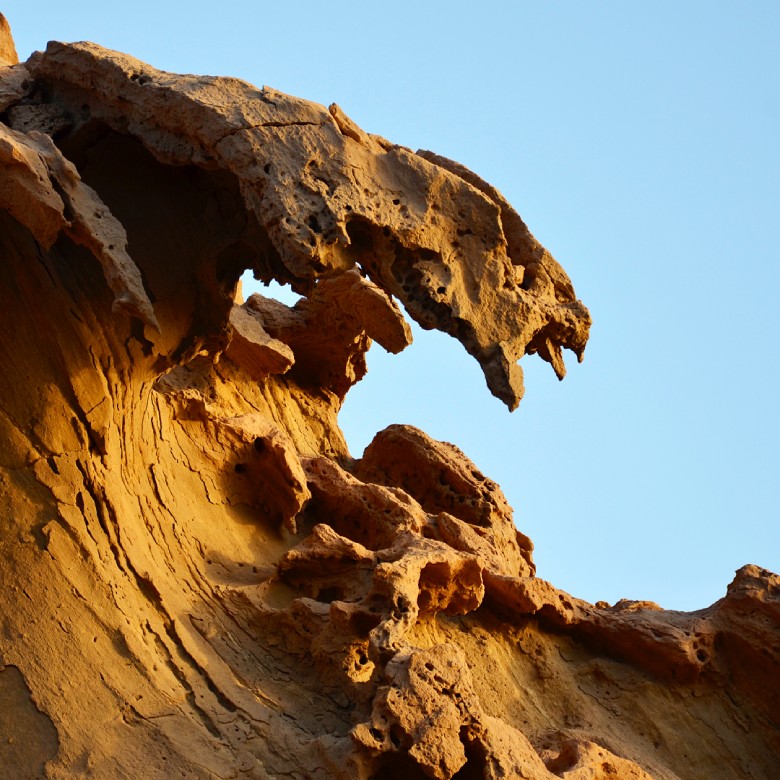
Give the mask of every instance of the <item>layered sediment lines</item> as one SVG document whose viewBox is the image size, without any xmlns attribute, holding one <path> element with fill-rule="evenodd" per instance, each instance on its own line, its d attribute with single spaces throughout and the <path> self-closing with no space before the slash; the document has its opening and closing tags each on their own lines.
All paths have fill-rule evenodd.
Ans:
<svg viewBox="0 0 780 780">
<path fill-rule="evenodd" d="M 54 44 L 20 64 L 5 24 L 0 31 L 0 268 L 5 299 L 0 315 L 0 761 L 5 777 L 202 778 L 681 778 L 773 778 L 779 753 L 779 577 L 749 565 L 738 572 L 724 599 L 697 613 L 667 612 L 648 602 L 586 604 L 535 576 L 531 541 L 516 528 L 503 492 L 456 447 L 401 424 L 379 432 L 359 460 L 351 456 L 336 421 L 345 394 L 365 374 L 365 354 L 373 340 L 394 354 L 412 342 L 405 316 L 455 336 L 482 367 L 489 390 L 511 409 L 523 397 L 520 357 L 536 353 L 564 375 L 563 348 L 582 357 L 591 320 L 567 276 L 498 191 L 458 164 L 429 152 L 415 152 L 363 131 L 335 104 L 328 108 L 234 79 L 173 75 L 91 43 Z M 262 281 L 288 284 L 304 297 L 293 308 L 257 293 L 242 301 L 237 283 L 247 269 Z"/>
</svg>

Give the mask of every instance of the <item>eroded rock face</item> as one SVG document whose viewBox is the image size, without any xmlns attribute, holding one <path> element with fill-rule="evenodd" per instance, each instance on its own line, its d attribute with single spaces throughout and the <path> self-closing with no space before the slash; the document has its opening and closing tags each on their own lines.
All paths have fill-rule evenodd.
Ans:
<svg viewBox="0 0 780 780">
<path fill-rule="evenodd" d="M 171 75 L 94 44 L 53 44 L 20 65 L 5 26 L 0 31 L 0 241 L 5 304 L 0 311 L 0 503 L 0 759 L 5 777 L 213 778 L 772 778 L 776 769 L 780 606 L 779 577 L 751 566 L 741 569 L 723 601 L 694 614 L 666 612 L 647 602 L 589 605 L 534 577 L 531 541 L 516 529 L 502 491 L 456 448 L 405 425 L 381 430 L 359 460 L 352 459 L 336 421 L 345 393 L 362 376 L 371 339 L 395 353 L 411 341 L 401 308 L 420 323 L 455 335 L 482 365 L 490 390 L 513 408 L 523 393 L 518 358 L 535 351 L 563 375 L 561 347 L 582 355 L 590 322 L 567 277 L 498 192 L 462 166 L 428 152 L 412 152 L 361 130 L 334 104 L 330 109 L 231 79 Z M 257 294 L 241 303 L 235 287 L 247 267 L 260 279 L 289 283 L 305 297 L 293 308 Z"/>
</svg>

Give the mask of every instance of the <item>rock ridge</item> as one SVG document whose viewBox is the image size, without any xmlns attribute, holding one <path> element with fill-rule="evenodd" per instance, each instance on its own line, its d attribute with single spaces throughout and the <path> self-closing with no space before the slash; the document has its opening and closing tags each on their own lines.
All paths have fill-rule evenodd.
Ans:
<svg viewBox="0 0 780 780">
<path fill-rule="evenodd" d="M 649 602 L 585 603 L 535 576 L 531 540 L 517 529 L 503 491 L 456 447 L 403 424 L 380 430 L 360 458 L 351 456 L 337 422 L 344 395 L 366 372 L 365 355 L 373 340 L 394 354 L 412 343 L 404 312 L 420 324 L 449 333 L 481 364 L 489 390 L 512 410 L 524 394 L 519 358 L 537 353 L 563 378 L 563 348 L 582 358 L 591 320 L 566 274 L 497 190 L 460 164 L 426 151 L 415 152 L 363 131 L 335 103 L 328 108 L 235 79 L 170 74 L 92 43 L 54 43 L 20 64 L 5 20 L 0 17 L 0 270 L 7 303 L 0 311 L 0 528 L 0 763 L 7 778 L 380 778 L 773 779 L 780 753 L 780 577 L 752 565 L 740 569 L 722 600 L 696 613 L 669 612 Z M 248 269 L 261 281 L 288 284 L 303 297 L 292 308 L 259 293 L 242 301 L 238 279 Z"/>
</svg>

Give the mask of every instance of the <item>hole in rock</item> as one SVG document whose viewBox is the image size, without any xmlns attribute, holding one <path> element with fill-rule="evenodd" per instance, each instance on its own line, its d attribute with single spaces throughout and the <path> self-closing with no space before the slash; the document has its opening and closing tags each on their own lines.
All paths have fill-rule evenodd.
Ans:
<svg viewBox="0 0 780 780">
<path fill-rule="evenodd" d="M 343 599 L 343 594 L 340 588 L 336 587 L 327 587 L 319 591 L 316 600 L 323 603 L 331 603 L 331 602 Z"/>
<path fill-rule="evenodd" d="M 346 231 L 350 241 L 350 251 L 356 258 L 363 254 L 371 254 L 374 250 L 374 241 L 371 224 L 362 219 L 353 218 L 352 220 L 346 223 Z"/>
<path fill-rule="evenodd" d="M 367 634 L 380 623 L 381 619 L 380 615 L 357 612 L 352 619 L 352 624 L 355 630 L 360 634 Z M 369 608 L 369 613 L 374 611 L 370 608 Z"/>
<path fill-rule="evenodd" d="M 388 735 L 391 742 L 395 748 L 400 748 L 403 741 L 403 732 L 398 724 L 393 724 L 390 728 Z"/>
<path fill-rule="evenodd" d="M 560 751 L 557 757 L 546 759 L 545 763 L 549 772 L 562 777 L 565 772 L 574 768 L 579 760 L 579 755 L 574 743 L 565 743 L 560 747 Z"/>
<path fill-rule="evenodd" d="M 478 741 L 469 738 L 467 727 L 462 727 L 460 731 L 460 739 L 463 744 L 466 757 L 466 763 L 462 766 L 460 770 L 453 775 L 453 780 L 482 780 L 486 775 L 487 761 L 486 752 L 483 746 Z"/>
<path fill-rule="evenodd" d="M 253 294 L 257 293 L 267 298 L 272 298 L 290 307 L 294 306 L 302 297 L 293 291 L 289 285 L 282 285 L 275 281 L 271 281 L 267 286 L 264 282 L 255 279 L 251 271 L 245 271 L 242 275 L 240 280 L 242 289 L 243 299 L 246 300 Z"/>
<path fill-rule="evenodd" d="M 399 354 L 391 355 L 374 343 L 366 356 L 368 368 L 367 375 L 348 392 L 338 419 L 353 456 L 359 457 L 378 431 L 396 423 L 412 425 L 424 431 L 435 439 L 454 443 L 476 462 L 479 448 L 485 449 L 484 434 L 477 420 L 487 414 L 500 419 L 500 425 L 506 426 L 506 409 L 488 393 L 480 367 L 455 339 L 438 331 L 424 330 L 405 312 L 405 318 L 412 328 L 414 342 Z M 477 467 L 488 469 L 483 463 L 477 462 Z"/>
<path fill-rule="evenodd" d="M 382 756 L 378 761 L 378 770 L 375 774 L 371 776 L 370 780 L 398 780 L 398 778 L 404 778 L 404 780 L 429 780 L 429 776 L 424 773 L 419 765 L 407 753 L 389 753 Z"/>
<path fill-rule="evenodd" d="M 111 214 L 119 220 L 127 233 L 127 250 L 140 270 L 144 286 L 151 302 L 163 302 L 167 309 L 167 336 L 172 344 L 180 340 L 180 348 L 172 356 L 175 361 L 199 339 L 218 337 L 229 309 L 233 289 L 243 270 L 252 267 L 265 278 L 284 275 L 284 267 L 266 232 L 253 215 L 246 212 L 237 177 L 228 171 L 206 170 L 193 165 L 168 165 L 160 163 L 136 139 L 113 130 L 104 123 L 91 118 L 77 127 L 59 142 L 64 155 L 74 163 L 83 181 L 95 189 Z M 193 258 L 185 263 L 181 257 Z"/>
</svg>

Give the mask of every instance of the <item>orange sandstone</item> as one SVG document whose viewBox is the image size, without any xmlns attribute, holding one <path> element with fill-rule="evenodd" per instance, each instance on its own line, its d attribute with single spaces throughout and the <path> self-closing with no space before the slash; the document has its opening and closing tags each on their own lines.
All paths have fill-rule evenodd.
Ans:
<svg viewBox="0 0 780 780">
<path fill-rule="evenodd" d="M 454 335 L 482 366 L 489 390 L 513 409 L 523 396 L 519 357 L 537 352 L 563 377 L 562 347 L 582 356 L 591 320 L 561 266 L 539 244 L 500 193 L 462 166 L 428 152 L 414 152 L 362 131 L 336 105 L 327 108 L 233 79 L 173 75 L 91 43 L 53 44 L 20 65 L 5 22 L 0 30 L 0 236 L 4 305 L 0 311 L 0 523 L 0 764 L 2 777 L 192 778 L 658 778 L 775 778 L 780 754 L 780 579 L 751 565 L 741 569 L 722 601 L 697 613 L 666 612 L 647 602 L 589 605 L 535 577 L 531 541 L 516 529 L 505 496 L 460 450 L 405 425 L 382 430 L 359 460 L 352 459 L 336 421 L 345 393 L 365 372 L 364 355 L 372 340 L 394 353 L 412 340 L 400 306 L 421 325 Z M 260 280 L 288 283 L 305 297 L 291 308 L 259 295 L 237 303 L 237 280 L 247 268 Z"/>
</svg>

